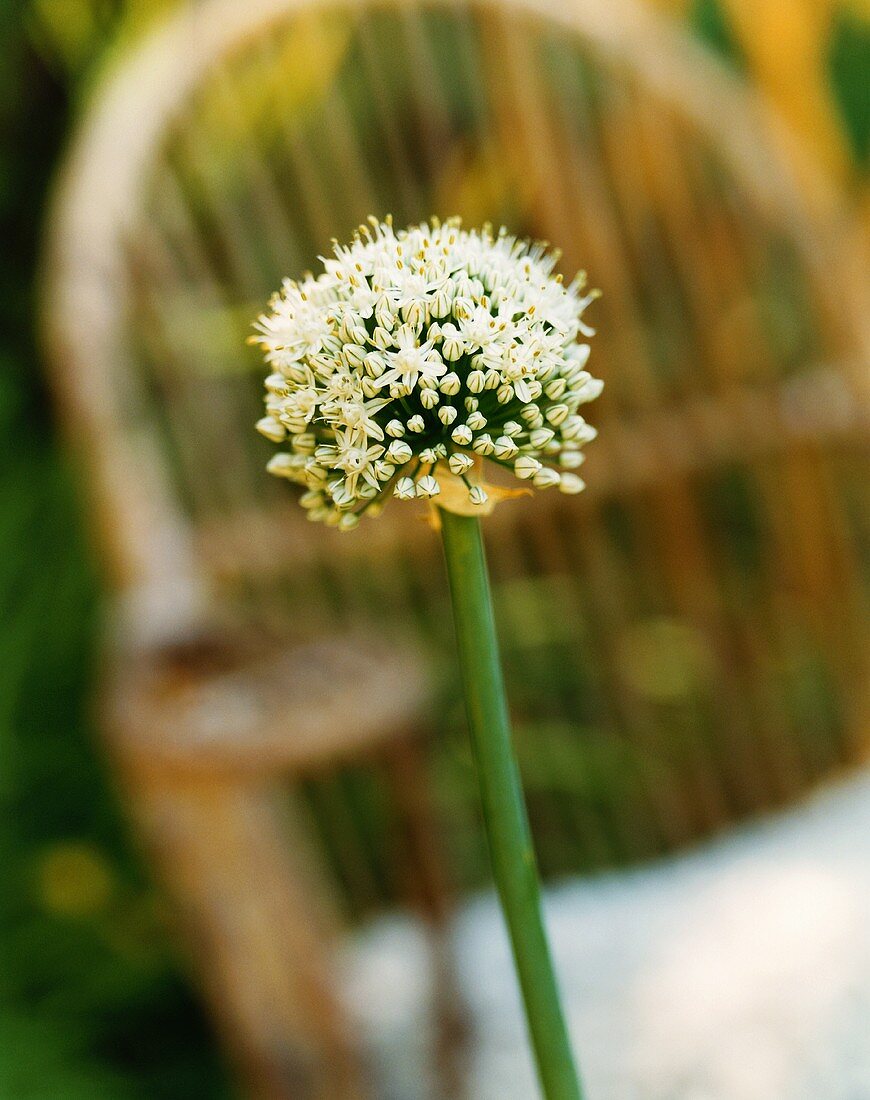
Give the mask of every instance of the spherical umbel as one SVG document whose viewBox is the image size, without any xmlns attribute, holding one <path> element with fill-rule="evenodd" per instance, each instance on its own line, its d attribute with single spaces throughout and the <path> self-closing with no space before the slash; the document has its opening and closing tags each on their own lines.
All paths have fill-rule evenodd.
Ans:
<svg viewBox="0 0 870 1100">
<path fill-rule="evenodd" d="M 320 275 L 285 282 L 257 323 L 253 341 L 263 349 L 270 371 L 265 383 L 266 414 L 256 426 L 267 439 L 285 446 L 268 464 L 269 472 L 305 486 L 301 501 L 310 518 L 351 530 L 365 512 L 375 515 L 386 498 L 435 500 L 455 501 L 457 478 L 463 486 L 463 506 L 473 511 L 491 506 L 487 492 L 472 477 L 482 459 L 508 469 L 527 486 L 577 493 L 584 484 L 572 471 L 583 460 L 579 449 L 596 435 L 578 410 L 599 395 L 603 384 L 586 371 L 591 330 L 581 317 L 598 292 L 584 293 L 585 273 L 566 286 L 553 270 L 557 257 L 540 244 L 517 240 L 505 231 L 463 230 L 457 218 L 395 231 L 391 222 L 371 220 L 347 247 L 336 244 Z"/>
</svg>

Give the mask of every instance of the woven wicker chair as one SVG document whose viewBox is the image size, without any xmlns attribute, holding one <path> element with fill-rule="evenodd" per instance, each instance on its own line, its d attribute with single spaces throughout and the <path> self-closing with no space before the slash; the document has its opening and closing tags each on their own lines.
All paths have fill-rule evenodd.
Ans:
<svg viewBox="0 0 870 1100">
<path fill-rule="evenodd" d="M 349 1096 L 364 1086 L 333 986 L 328 952 L 336 903 L 315 871 L 305 802 L 283 791 L 363 760 L 372 774 L 387 768 L 428 884 L 426 910 L 437 930 L 446 906 L 414 731 L 427 724 L 454 729 L 448 631 L 436 539 L 401 506 L 348 538 L 307 525 L 285 488 L 262 473 L 269 449 L 254 435 L 261 373 L 243 338 L 269 292 L 371 213 L 392 212 L 399 223 L 452 212 L 558 242 L 567 273 L 583 265 L 606 294 L 597 310 L 597 368 L 607 381 L 582 500 L 547 496 L 499 509 L 488 525 L 508 659 L 532 694 L 515 699 L 519 740 L 546 871 L 568 870 L 654 855 L 752 810 L 773 805 L 865 752 L 867 734 L 866 591 L 856 544 L 868 521 L 861 491 L 867 435 L 866 314 L 834 204 L 806 208 L 790 175 L 772 156 L 767 112 L 669 24 L 621 2 L 510 0 L 488 3 L 305 4 L 295 0 L 206 0 L 188 5 L 111 73 L 86 113 L 59 186 L 48 250 L 45 321 L 59 405 L 81 454 L 116 607 L 103 698 L 109 742 L 146 840 L 179 905 L 212 1011 L 254 1094 Z M 472 798 L 437 789 L 461 881 L 480 880 Z M 832 717 L 810 732 L 787 684 L 816 684 Z M 338 878 L 353 905 L 365 862 L 358 836 Z M 348 813 L 340 796 L 320 816 Z"/>
</svg>

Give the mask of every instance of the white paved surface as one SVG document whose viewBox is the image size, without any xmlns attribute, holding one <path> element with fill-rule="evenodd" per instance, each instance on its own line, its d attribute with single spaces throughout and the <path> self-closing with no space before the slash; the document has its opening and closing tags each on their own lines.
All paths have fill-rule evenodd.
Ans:
<svg viewBox="0 0 870 1100">
<path fill-rule="evenodd" d="M 675 859 L 632 872 L 567 881 L 548 890 L 546 911 L 574 1039 L 582 1060 L 589 1100 L 870 1100 L 870 775 L 861 775 L 821 793 L 803 805 Z M 426 1038 L 427 959 L 420 932 L 409 918 L 381 919 L 359 936 L 346 957 L 348 996 L 382 1072 L 384 1100 L 415 1100 L 428 1094 L 421 1086 Z M 505 936 L 492 895 L 468 901 L 456 918 L 455 943 L 464 991 L 475 1019 L 476 1037 L 468 1081 L 469 1100 L 533 1100 L 537 1098 Z"/>
</svg>

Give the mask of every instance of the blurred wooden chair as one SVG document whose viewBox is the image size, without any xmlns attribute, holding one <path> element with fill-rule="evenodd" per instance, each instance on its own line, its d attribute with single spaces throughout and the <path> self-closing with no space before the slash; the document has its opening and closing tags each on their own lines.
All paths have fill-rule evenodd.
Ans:
<svg viewBox="0 0 870 1100">
<path fill-rule="evenodd" d="M 557 870 L 650 856 L 749 811 L 781 801 L 867 748 L 866 588 L 856 542 L 866 528 L 867 320 L 835 201 L 808 217 L 790 173 L 775 158 L 768 112 L 668 23 L 625 2 L 302 3 L 298 0 L 204 0 L 182 6 L 173 20 L 115 66 L 87 109 L 59 185 L 49 239 L 44 316 L 58 404 L 80 449 L 115 603 L 105 707 L 110 743 L 144 834 L 178 902 L 215 1018 L 257 1095 L 353 1095 L 361 1075 L 330 975 L 328 947 L 335 909 L 280 785 L 363 758 L 376 770 L 378 745 L 392 758 L 393 794 L 413 823 L 433 926 L 444 920 L 445 890 L 418 794 L 425 791 L 414 731 L 452 720 L 428 692 L 425 669 L 448 667 L 448 627 L 436 540 L 400 506 L 350 537 L 314 528 L 263 468 L 270 449 L 251 430 L 260 406 L 261 368 L 243 340 L 269 292 L 370 214 L 392 212 L 399 223 L 455 212 L 557 242 L 567 273 L 583 265 L 606 294 L 597 308 L 596 363 L 606 381 L 584 499 L 538 497 L 492 516 L 490 536 L 507 646 L 540 694 L 517 704 L 521 743 L 526 712 L 549 723 L 528 736 L 531 811 Z M 815 757 L 782 682 L 806 659 L 834 716 L 818 736 L 831 742 Z M 589 727 L 616 780 L 606 792 L 590 770 Z M 442 790 L 454 841 L 476 810 Z"/>
</svg>

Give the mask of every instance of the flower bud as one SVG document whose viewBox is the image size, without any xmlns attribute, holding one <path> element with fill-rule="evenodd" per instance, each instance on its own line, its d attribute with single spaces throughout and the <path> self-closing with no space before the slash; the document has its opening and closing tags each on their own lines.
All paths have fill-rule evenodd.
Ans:
<svg viewBox="0 0 870 1100">
<path fill-rule="evenodd" d="M 368 376 L 373 379 L 379 378 L 384 372 L 386 368 L 386 363 L 383 357 L 378 351 L 367 353 L 365 360 L 365 369 Z"/>
<path fill-rule="evenodd" d="M 285 379 L 283 375 L 279 373 L 269 374 L 264 383 L 264 386 L 269 393 L 285 396 L 287 392 Z"/>
<path fill-rule="evenodd" d="M 559 485 L 560 492 L 571 495 L 579 493 L 585 488 L 585 483 L 578 475 L 566 472 L 561 474 Z"/>
<path fill-rule="evenodd" d="M 568 405 L 563 404 L 559 404 L 553 406 L 546 411 L 545 418 L 548 422 L 554 426 L 559 426 L 565 420 L 569 413 Z"/>
<path fill-rule="evenodd" d="M 293 448 L 296 453 L 307 455 L 314 455 L 316 447 L 316 437 L 311 433 L 295 434 L 291 437 L 291 441 Z"/>
<path fill-rule="evenodd" d="M 425 305 L 419 301 L 415 301 L 403 309 L 403 315 L 408 324 L 415 327 L 423 324 L 427 318 L 427 310 Z"/>
<path fill-rule="evenodd" d="M 266 468 L 268 472 L 274 476 L 283 477 L 292 479 L 296 474 L 298 470 L 298 465 L 297 456 L 282 452 L 274 454 L 267 464 Z"/>
<path fill-rule="evenodd" d="M 452 294 L 449 287 L 445 286 L 437 291 L 434 296 L 430 305 L 430 312 L 433 317 L 441 318 L 447 315 L 450 311 L 452 300 Z"/>
<path fill-rule="evenodd" d="M 257 431 L 268 439 L 273 442 L 279 442 L 283 441 L 287 433 L 285 427 L 278 421 L 270 416 L 266 416 L 257 421 L 256 426 Z"/>
<path fill-rule="evenodd" d="M 438 481 L 431 475 L 426 475 L 417 482 L 416 491 L 417 496 L 423 498 L 430 498 L 439 494 L 441 490 Z"/>
<path fill-rule="evenodd" d="M 356 498 L 355 494 L 351 492 L 345 484 L 343 484 L 333 491 L 332 496 L 333 502 L 340 508 L 348 507 L 354 503 Z"/>
<path fill-rule="evenodd" d="M 368 333 L 365 327 L 357 323 L 350 331 L 349 335 L 353 342 L 364 347 L 367 343 L 369 338 Z"/>
<path fill-rule="evenodd" d="M 538 471 L 542 469 L 542 464 L 536 459 L 529 455 L 522 455 L 516 459 L 514 466 L 514 471 L 516 476 L 522 480 L 526 480 L 533 477 Z"/>
<path fill-rule="evenodd" d="M 365 348 L 356 344 L 348 343 L 342 347 L 342 359 L 351 370 L 358 370 L 362 368 L 366 361 L 367 355 Z"/>
<path fill-rule="evenodd" d="M 603 390 L 604 384 L 602 380 L 590 377 L 584 383 L 580 389 L 574 392 L 574 398 L 577 403 L 585 404 L 598 398 Z"/>
<path fill-rule="evenodd" d="M 531 444 L 537 451 L 545 448 L 553 439 L 556 433 L 551 429 L 543 427 L 531 430 L 529 438 Z"/>
<path fill-rule="evenodd" d="M 436 406 L 440 402 L 440 397 L 437 390 L 433 388 L 427 388 L 420 391 L 420 399 L 421 403 L 425 409 L 430 410 Z"/>
<path fill-rule="evenodd" d="M 395 322 L 395 317 L 392 306 L 386 298 L 382 297 L 376 305 L 374 313 L 376 320 L 378 326 L 387 330 L 391 329 Z"/>
<path fill-rule="evenodd" d="M 581 444 L 592 441 L 597 435 L 596 429 L 590 425 L 580 416 L 569 416 L 562 426 L 561 433 L 564 440 L 574 442 Z"/>
<path fill-rule="evenodd" d="M 306 367 L 297 363 L 292 363 L 282 368 L 282 372 L 287 380 L 298 385 L 302 385 L 306 384 L 308 372 Z"/>
<path fill-rule="evenodd" d="M 314 459 L 310 458 L 306 462 L 304 469 L 306 484 L 311 488 L 320 487 L 325 483 L 327 476 L 327 470 L 323 467 L 318 465 Z"/>
<path fill-rule="evenodd" d="M 318 490 L 311 490 L 301 495 L 299 499 L 300 505 L 305 509 L 311 509 L 323 505 L 324 501 L 324 494 Z"/>
<path fill-rule="evenodd" d="M 512 460 L 518 453 L 518 447 L 516 442 L 504 435 L 495 440 L 494 447 L 494 456 L 500 460 Z"/>
<path fill-rule="evenodd" d="M 469 455 L 462 453 L 453 453 L 448 460 L 448 465 L 451 472 L 457 475 L 461 475 L 473 467 L 474 461 Z"/>
<path fill-rule="evenodd" d="M 442 356 L 446 361 L 451 362 L 458 360 L 464 353 L 464 343 L 455 326 L 451 324 L 443 325 L 442 331 L 443 343 L 442 341 L 441 352 Z"/>
<path fill-rule="evenodd" d="M 542 489 L 554 486 L 560 484 L 561 476 L 558 471 L 547 467 L 542 467 L 534 476 L 534 482 L 535 486 Z"/>
</svg>

